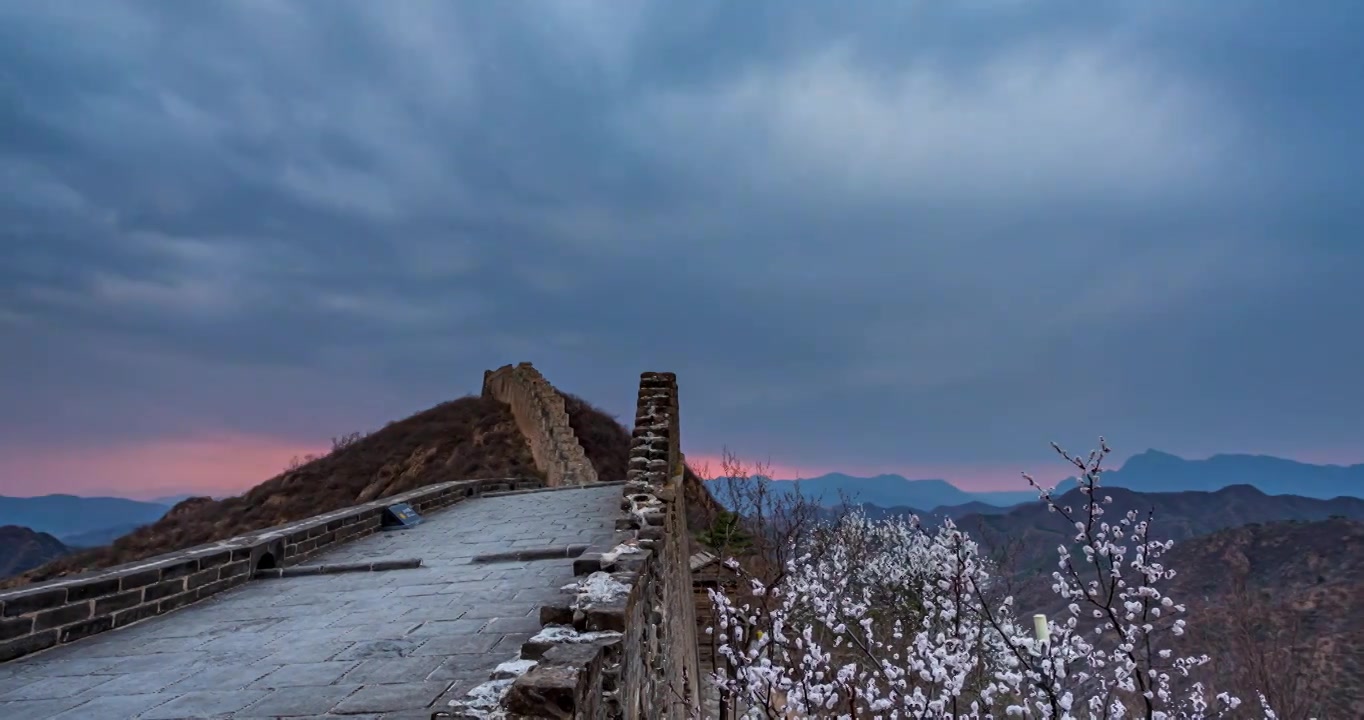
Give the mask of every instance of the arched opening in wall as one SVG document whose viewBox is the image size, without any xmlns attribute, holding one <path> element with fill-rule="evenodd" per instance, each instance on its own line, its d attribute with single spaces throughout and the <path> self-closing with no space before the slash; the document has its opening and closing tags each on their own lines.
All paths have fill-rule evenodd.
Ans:
<svg viewBox="0 0 1364 720">
<path fill-rule="evenodd" d="M 266 551 L 257 559 L 254 570 L 258 571 L 261 570 L 276 569 L 278 566 L 274 553 Z"/>
</svg>

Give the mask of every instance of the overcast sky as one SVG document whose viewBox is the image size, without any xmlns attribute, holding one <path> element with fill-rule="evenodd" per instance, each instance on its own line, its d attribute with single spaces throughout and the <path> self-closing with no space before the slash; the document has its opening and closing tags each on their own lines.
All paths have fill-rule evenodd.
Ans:
<svg viewBox="0 0 1364 720">
<path fill-rule="evenodd" d="M 629 419 L 641 370 L 678 372 L 686 452 L 697 458 L 730 449 L 806 476 L 829 470 L 949 478 L 969 487 L 1017 487 L 1016 470 L 1065 472 L 1047 456 L 1051 439 L 1086 450 L 1104 432 L 1122 457 L 1152 447 L 1195 457 L 1221 452 L 1269 453 L 1322 462 L 1364 462 L 1364 189 L 1362 4 L 1355 2 L 904 2 L 356 2 L 0 1 L 0 494 L 250 485 L 274 473 L 288 457 L 478 389 L 484 369 L 529 359 L 555 384 Z"/>
</svg>

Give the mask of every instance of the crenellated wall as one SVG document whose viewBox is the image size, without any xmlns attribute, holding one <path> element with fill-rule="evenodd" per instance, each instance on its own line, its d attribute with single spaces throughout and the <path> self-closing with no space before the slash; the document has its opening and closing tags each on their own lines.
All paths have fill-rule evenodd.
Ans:
<svg viewBox="0 0 1364 720">
<path fill-rule="evenodd" d="M 483 396 L 497 399 L 509 406 L 520 430 L 529 442 L 537 468 L 546 474 L 546 486 L 553 487 L 593 483 L 598 481 L 596 473 L 571 427 L 563 398 L 531 364 L 523 362 L 515 366 L 509 365 L 484 373 Z"/>
<path fill-rule="evenodd" d="M 580 578 L 576 593 L 541 609 L 542 632 L 522 647 L 522 657 L 539 663 L 512 683 L 501 708 L 513 718 L 665 719 L 700 718 L 702 697 L 694 600 L 689 557 L 686 498 L 690 493 L 680 446 L 677 383 L 673 373 L 644 373 L 641 377 L 629 472 L 613 542 L 589 549 L 575 561 L 575 572 Z"/>
</svg>

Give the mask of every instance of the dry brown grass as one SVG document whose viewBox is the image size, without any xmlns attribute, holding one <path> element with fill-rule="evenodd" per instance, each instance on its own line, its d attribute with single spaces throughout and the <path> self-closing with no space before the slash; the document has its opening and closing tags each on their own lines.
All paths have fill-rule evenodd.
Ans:
<svg viewBox="0 0 1364 720">
<path fill-rule="evenodd" d="M 585 453 L 595 469 L 599 481 L 605 482 L 625 480 L 631 441 L 630 432 L 616 419 L 576 396 L 561 391 L 569 418 L 569 423 Z"/>
</svg>

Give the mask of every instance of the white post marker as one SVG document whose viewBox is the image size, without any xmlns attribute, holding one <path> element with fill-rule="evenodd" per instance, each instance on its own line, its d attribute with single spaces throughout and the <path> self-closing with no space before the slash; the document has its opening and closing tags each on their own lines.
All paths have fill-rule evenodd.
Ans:
<svg viewBox="0 0 1364 720">
<path fill-rule="evenodd" d="M 1049 641 L 1049 630 L 1045 614 L 1034 614 L 1034 627 L 1037 640 L 1044 645 Z"/>
</svg>

